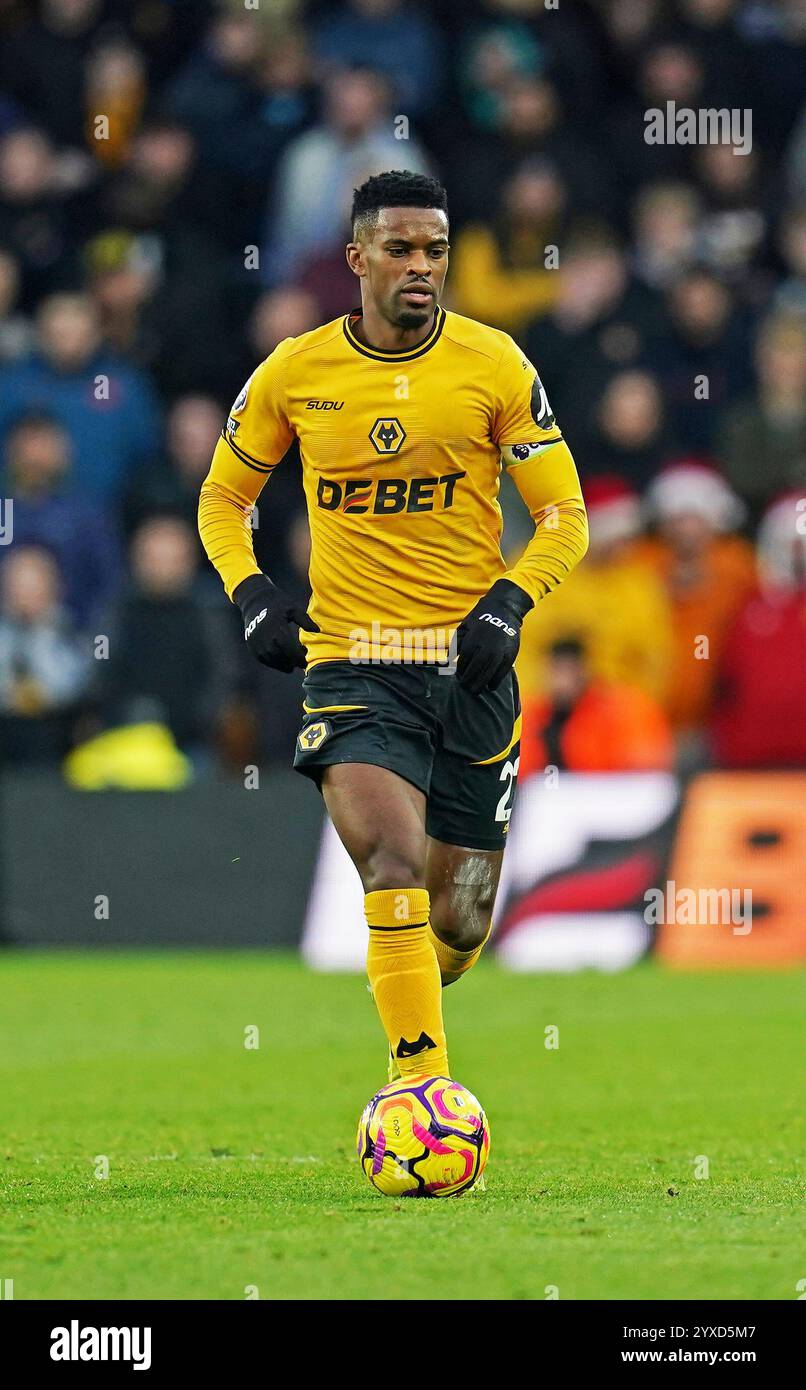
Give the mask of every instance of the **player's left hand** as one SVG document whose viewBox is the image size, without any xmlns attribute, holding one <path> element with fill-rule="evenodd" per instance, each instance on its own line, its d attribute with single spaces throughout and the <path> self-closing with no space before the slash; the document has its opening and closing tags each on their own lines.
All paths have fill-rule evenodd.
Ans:
<svg viewBox="0 0 806 1390">
<path fill-rule="evenodd" d="M 471 693 L 477 695 L 486 689 L 496 690 L 512 667 L 519 651 L 521 625 L 526 614 L 533 606 L 533 601 L 519 586 L 506 579 L 498 579 L 457 628 L 457 681 Z"/>
</svg>

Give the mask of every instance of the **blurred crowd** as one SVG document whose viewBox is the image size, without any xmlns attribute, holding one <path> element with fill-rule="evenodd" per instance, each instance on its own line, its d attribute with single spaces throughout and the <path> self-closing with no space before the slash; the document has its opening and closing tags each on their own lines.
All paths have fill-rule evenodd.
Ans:
<svg viewBox="0 0 806 1390">
<path fill-rule="evenodd" d="M 191 775 L 288 761 L 299 722 L 299 683 L 246 661 L 239 622 L 200 549 L 195 524 L 197 496 L 228 406 L 249 374 L 279 341 L 354 308 L 359 298 L 343 254 L 353 188 L 371 173 L 398 167 L 435 173 L 448 187 L 453 240 L 447 307 L 510 331 L 537 366 L 578 464 L 591 513 L 591 553 L 565 585 L 527 619 L 518 670 L 527 713 L 522 770 L 806 765 L 806 5 L 796 0 L 427 0 L 0 0 L 0 754 L 5 762 L 58 765 L 68 752 L 117 728 L 166 730 Z M 305 598 L 309 547 L 297 455 L 292 450 L 259 501 L 253 533 L 258 561 L 280 584 Z M 667 104 L 752 111 L 752 148 L 645 142 L 645 112 Z M 504 480 L 505 550 L 517 554 L 529 519 Z"/>
</svg>

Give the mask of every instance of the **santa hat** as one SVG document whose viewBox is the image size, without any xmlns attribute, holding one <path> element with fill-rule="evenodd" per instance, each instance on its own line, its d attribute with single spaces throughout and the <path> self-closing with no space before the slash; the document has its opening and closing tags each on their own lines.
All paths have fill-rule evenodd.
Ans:
<svg viewBox="0 0 806 1390">
<path fill-rule="evenodd" d="M 602 545 L 628 539 L 638 534 L 641 526 L 641 510 L 638 495 L 622 477 L 614 474 L 593 476 L 584 483 L 583 490 L 588 515 L 591 543 Z"/>
<path fill-rule="evenodd" d="M 760 524 L 757 539 L 757 556 L 760 579 L 766 587 L 793 589 L 803 585 L 806 566 L 806 505 L 802 492 L 792 491 L 776 498 L 765 513 Z"/>
<path fill-rule="evenodd" d="M 685 459 L 666 466 L 648 488 L 645 500 L 648 515 L 661 521 L 687 514 L 694 514 L 705 520 L 718 532 L 735 530 L 744 520 L 746 510 L 743 503 L 716 469 L 696 459 Z"/>
</svg>

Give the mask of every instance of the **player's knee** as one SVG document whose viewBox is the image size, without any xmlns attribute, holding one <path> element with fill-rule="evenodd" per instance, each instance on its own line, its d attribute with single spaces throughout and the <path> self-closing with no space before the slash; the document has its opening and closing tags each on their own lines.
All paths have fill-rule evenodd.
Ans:
<svg viewBox="0 0 806 1390">
<path fill-rule="evenodd" d="M 431 897 L 431 925 L 436 935 L 447 945 L 460 952 L 471 951 L 483 943 L 489 930 L 495 894 L 479 886 L 470 891 L 454 887 Z"/>
<path fill-rule="evenodd" d="M 421 856 L 414 851 L 378 846 L 368 853 L 362 872 L 362 876 L 365 892 L 424 887 L 424 863 Z"/>
</svg>

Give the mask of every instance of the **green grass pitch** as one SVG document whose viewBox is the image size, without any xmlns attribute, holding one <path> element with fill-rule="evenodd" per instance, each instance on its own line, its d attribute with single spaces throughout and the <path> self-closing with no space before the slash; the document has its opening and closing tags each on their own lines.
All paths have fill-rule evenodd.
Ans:
<svg viewBox="0 0 806 1390">
<path fill-rule="evenodd" d="M 453 1071 L 485 1104 L 493 1129 L 487 1193 L 453 1200 L 405 1201 L 382 1198 L 369 1187 L 355 1162 L 354 1137 L 359 1110 L 385 1079 L 385 1043 L 362 978 L 314 975 L 291 956 L 239 952 L 199 954 L 15 953 L 0 955 L 0 1280 L 13 1279 L 14 1299 L 245 1299 L 421 1299 L 795 1299 L 805 1274 L 801 1175 L 803 973 L 682 974 L 644 965 L 618 976 L 516 977 L 486 962 L 444 996 Z M 247 1028 L 259 1028 L 259 1048 L 244 1047 Z M 544 1046 L 550 1027 L 559 1029 L 557 1049 Z"/>
</svg>

